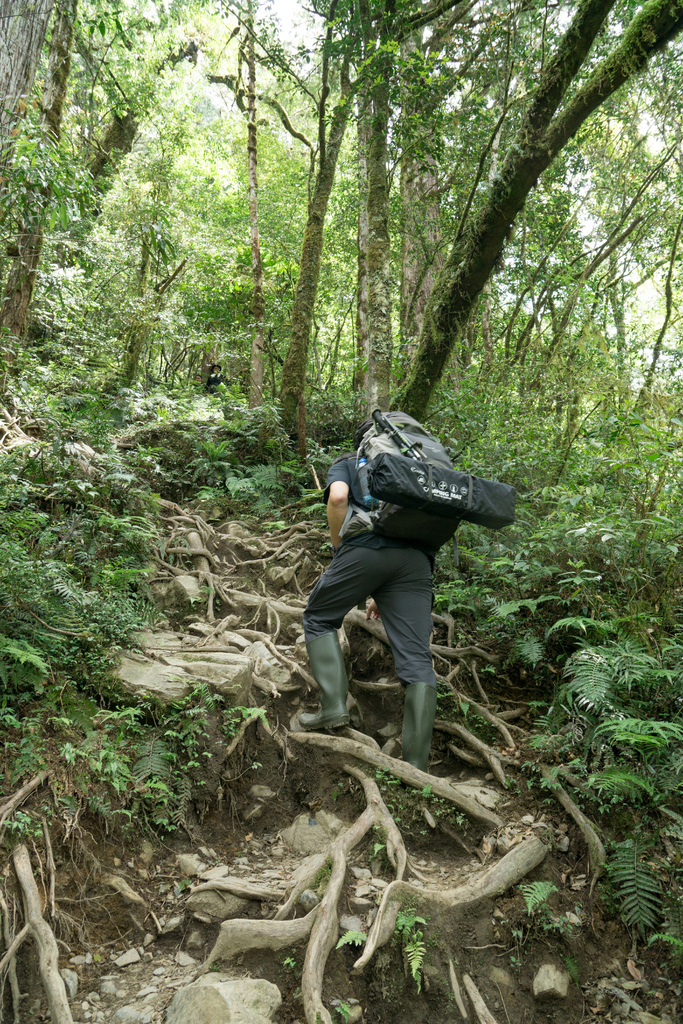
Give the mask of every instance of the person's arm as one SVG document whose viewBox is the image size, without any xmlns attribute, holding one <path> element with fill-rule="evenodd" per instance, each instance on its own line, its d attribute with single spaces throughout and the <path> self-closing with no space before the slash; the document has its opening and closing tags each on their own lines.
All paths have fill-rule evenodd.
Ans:
<svg viewBox="0 0 683 1024">
<path fill-rule="evenodd" d="M 330 483 L 329 495 L 327 505 L 327 516 L 332 545 L 336 550 L 342 541 L 338 533 L 344 522 L 348 508 L 349 485 L 345 481 L 337 480 Z"/>
</svg>

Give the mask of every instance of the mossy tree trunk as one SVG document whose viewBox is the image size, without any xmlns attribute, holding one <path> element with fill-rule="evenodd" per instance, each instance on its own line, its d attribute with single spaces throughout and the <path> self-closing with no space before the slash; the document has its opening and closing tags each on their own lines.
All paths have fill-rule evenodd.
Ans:
<svg viewBox="0 0 683 1024">
<path fill-rule="evenodd" d="M 249 407 L 254 408 L 263 404 L 263 366 L 265 306 L 263 272 L 259 235 L 257 190 L 258 186 L 257 174 L 256 67 L 253 28 L 253 22 L 250 14 L 246 40 L 246 54 L 248 73 L 247 105 L 248 109 L 248 156 L 249 202 L 253 289 L 252 308 L 253 334 L 251 353 L 249 394 Z"/>
<path fill-rule="evenodd" d="M 4 292 L 0 314 L 0 325 L 11 338 L 20 339 L 25 333 L 28 314 L 32 299 L 44 241 L 44 220 L 51 194 L 49 185 L 34 194 L 30 218 L 23 221 L 17 240 Z M 49 50 L 48 67 L 42 99 L 41 124 L 48 144 L 55 145 L 60 139 L 63 108 L 71 65 L 71 53 L 77 9 L 77 0 L 57 0 Z"/>
<path fill-rule="evenodd" d="M 367 97 L 362 90 L 358 100 L 357 119 L 357 171 L 358 193 L 357 242 L 358 253 L 357 262 L 356 307 L 356 361 L 354 366 L 353 387 L 358 404 L 365 408 L 365 397 L 367 373 L 368 343 L 368 271 L 367 267 L 368 225 L 367 199 L 368 181 L 367 157 L 369 141 L 369 114 Z"/>
<path fill-rule="evenodd" d="M 53 7 L 53 0 L 6 0 L 0 11 L 0 177 L 11 164 L 14 145 L 13 131 L 32 90 L 37 66 Z"/>
<path fill-rule="evenodd" d="M 620 36 L 620 43 L 597 65 L 559 113 L 560 106 L 587 57 L 594 40 L 614 4 L 614 0 L 583 0 L 551 59 L 540 74 L 539 83 L 517 133 L 502 162 L 500 173 L 489 187 L 488 196 L 459 239 L 453 245 L 429 300 L 419 346 L 405 386 L 396 402 L 418 418 L 424 416 L 436 386 L 464 332 L 471 311 L 504 246 L 506 235 L 536 181 L 594 110 L 643 67 L 649 60 L 683 29 L 683 0 L 648 0 Z"/>
</svg>

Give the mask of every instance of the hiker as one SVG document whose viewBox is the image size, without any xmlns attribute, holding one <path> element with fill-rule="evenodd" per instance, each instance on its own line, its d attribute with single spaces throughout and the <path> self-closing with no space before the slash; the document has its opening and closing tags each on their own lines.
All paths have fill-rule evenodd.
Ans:
<svg viewBox="0 0 683 1024">
<path fill-rule="evenodd" d="M 303 618 L 306 644 L 312 671 L 321 691 L 321 707 L 317 713 L 299 715 L 299 725 L 305 731 L 342 727 L 350 722 L 346 706 L 348 679 L 337 632 L 346 614 L 355 606 L 372 596 L 365 616 L 369 619 L 382 619 L 389 639 L 398 677 L 405 689 L 402 741 L 403 760 L 426 772 L 436 707 L 437 689 L 430 648 L 432 596 L 432 577 L 435 549 L 425 544 L 363 532 L 340 538 L 340 532 L 347 518 L 350 497 L 353 505 L 364 507 L 364 496 L 357 473 L 355 452 L 341 455 L 330 467 L 324 498 L 334 555 L 332 563 L 311 592 Z M 354 443 L 357 447 L 373 422 L 368 420 L 356 429 Z"/>
<path fill-rule="evenodd" d="M 216 393 L 219 385 L 224 383 L 224 379 L 221 372 L 223 367 L 219 364 L 213 364 L 210 369 L 210 372 L 205 387 L 210 394 Z"/>
</svg>

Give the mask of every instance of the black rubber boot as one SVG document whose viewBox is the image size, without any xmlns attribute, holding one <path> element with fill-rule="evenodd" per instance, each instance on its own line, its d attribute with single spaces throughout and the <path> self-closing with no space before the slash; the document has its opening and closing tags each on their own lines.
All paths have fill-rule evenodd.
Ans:
<svg viewBox="0 0 683 1024">
<path fill-rule="evenodd" d="M 299 725 L 304 731 L 309 731 L 342 727 L 349 723 L 346 701 L 348 690 L 348 679 L 343 656 L 336 631 L 316 638 L 306 645 L 313 675 L 321 690 L 321 706 L 319 711 L 313 714 L 303 713 L 299 715 Z"/>
<path fill-rule="evenodd" d="M 416 682 L 407 686 L 405 695 L 402 737 L 402 759 L 422 771 L 427 771 L 428 760 L 436 709 L 437 695 L 436 687 L 423 682 Z"/>
</svg>

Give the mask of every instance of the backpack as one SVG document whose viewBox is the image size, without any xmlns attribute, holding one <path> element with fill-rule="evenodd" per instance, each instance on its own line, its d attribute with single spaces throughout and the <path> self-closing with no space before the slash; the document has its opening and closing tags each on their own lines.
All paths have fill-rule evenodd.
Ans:
<svg viewBox="0 0 683 1024">
<path fill-rule="evenodd" d="M 364 497 L 364 508 L 351 502 L 339 536 L 347 537 L 366 532 L 417 543 L 435 550 L 454 537 L 460 522 L 466 520 L 496 530 L 515 522 L 515 487 L 455 470 L 444 446 L 415 419 L 402 412 L 383 413 L 376 409 L 372 414 L 373 424 L 361 438 L 356 459 L 356 470 Z"/>
</svg>

